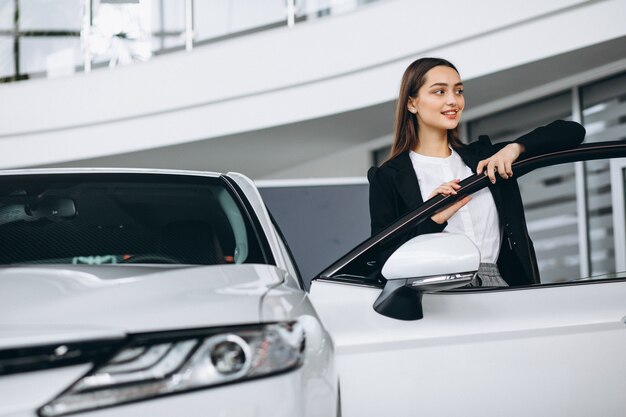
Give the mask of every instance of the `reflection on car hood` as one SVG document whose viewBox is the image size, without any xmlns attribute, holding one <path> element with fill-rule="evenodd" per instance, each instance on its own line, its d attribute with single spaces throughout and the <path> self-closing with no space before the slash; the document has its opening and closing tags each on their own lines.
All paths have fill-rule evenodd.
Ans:
<svg viewBox="0 0 626 417">
<path fill-rule="evenodd" d="M 265 265 L 175 266 L 103 265 L 99 266 L 48 265 L 7 267 L 0 269 L 0 346 L 5 347 L 27 344 L 51 343 L 69 338 L 79 340 L 120 336 L 128 332 L 140 332 L 254 323 L 259 322 L 260 300 L 267 290 L 283 281 L 283 275 L 276 267 Z"/>
</svg>

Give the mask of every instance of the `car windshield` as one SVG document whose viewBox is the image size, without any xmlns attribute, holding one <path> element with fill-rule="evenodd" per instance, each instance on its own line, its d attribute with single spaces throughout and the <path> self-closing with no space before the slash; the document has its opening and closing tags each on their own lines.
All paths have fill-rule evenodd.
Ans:
<svg viewBox="0 0 626 417">
<path fill-rule="evenodd" d="M 198 176 L 155 174 L 84 174 L 25 175 L 0 177 L 0 264 L 99 264 L 144 263 L 210 265 L 216 264 L 267 263 L 249 215 L 227 187 L 223 179 Z"/>
</svg>

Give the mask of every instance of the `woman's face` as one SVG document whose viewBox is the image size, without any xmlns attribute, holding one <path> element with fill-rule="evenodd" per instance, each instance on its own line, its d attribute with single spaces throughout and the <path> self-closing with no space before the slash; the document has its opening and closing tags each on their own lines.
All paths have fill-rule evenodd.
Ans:
<svg viewBox="0 0 626 417">
<path fill-rule="evenodd" d="M 463 94 L 463 86 L 459 74 L 452 68 L 445 66 L 438 66 L 429 70 L 426 74 L 424 83 L 418 91 L 417 97 L 410 98 L 407 107 L 409 111 L 417 115 L 420 128 L 429 127 L 442 130 L 455 129 L 460 121 L 461 114 L 465 104 Z"/>
</svg>

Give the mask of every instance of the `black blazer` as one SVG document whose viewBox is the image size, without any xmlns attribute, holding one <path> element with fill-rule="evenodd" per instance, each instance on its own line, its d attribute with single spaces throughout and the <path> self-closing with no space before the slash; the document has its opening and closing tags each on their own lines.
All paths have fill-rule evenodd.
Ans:
<svg viewBox="0 0 626 417">
<path fill-rule="evenodd" d="M 497 263 L 502 276 L 509 285 L 520 285 L 540 282 L 533 244 L 528 234 L 519 187 L 515 177 L 489 186 L 494 199 L 504 233 Z M 372 236 L 376 234 L 397 219 L 423 204 L 418 181 L 408 152 L 405 152 L 386 162 L 380 168 L 372 167 L 368 172 L 370 191 L 369 199 Z M 584 127 L 574 122 L 558 120 L 518 138 L 513 142 L 521 144 L 525 147 L 524 158 L 555 151 L 573 148 L 582 143 L 585 133 Z M 492 155 L 510 142 L 492 145 L 488 136 L 480 136 L 479 140 L 456 150 L 468 167 L 475 173 L 479 161 Z M 381 265 L 397 247 L 411 238 L 421 234 L 442 232 L 448 223 L 438 224 L 429 218 L 412 230 L 392 240 L 382 248 L 380 259 Z"/>
</svg>

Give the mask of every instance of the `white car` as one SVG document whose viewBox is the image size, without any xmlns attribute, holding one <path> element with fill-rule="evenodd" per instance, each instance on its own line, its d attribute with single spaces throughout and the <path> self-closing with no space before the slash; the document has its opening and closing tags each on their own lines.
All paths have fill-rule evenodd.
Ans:
<svg viewBox="0 0 626 417">
<path fill-rule="evenodd" d="M 9 170 L 0 174 L 0 338 L 0 417 L 117 416 L 394 416 L 626 416 L 626 322 L 626 278 L 623 274 L 520 287 L 500 288 L 466 287 L 479 267 L 479 251 L 466 237 L 447 233 L 418 236 L 401 246 L 382 267 L 376 261 L 380 245 L 464 194 L 475 192 L 489 184 L 483 175 L 466 178 L 457 197 L 436 197 L 364 242 L 316 277 L 308 295 L 286 244 L 251 181 L 242 175 L 176 171 L 116 169 Z M 593 159 L 626 157 L 626 143 L 597 143 L 518 162 L 514 167 L 516 177 L 547 165 Z"/>
</svg>

